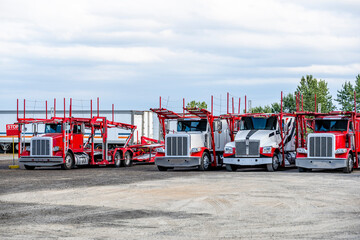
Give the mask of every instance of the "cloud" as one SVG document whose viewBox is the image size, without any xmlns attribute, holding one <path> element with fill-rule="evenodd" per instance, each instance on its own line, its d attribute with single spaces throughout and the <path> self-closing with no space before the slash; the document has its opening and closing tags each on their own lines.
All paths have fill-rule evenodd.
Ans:
<svg viewBox="0 0 360 240">
<path fill-rule="evenodd" d="M 185 94 L 189 99 L 193 96 L 205 99 L 212 93 L 231 91 L 246 92 L 251 96 L 261 95 L 261 101 L 272 101 L 268 88 L 273 93 L 282 90 L 293 92 L 301 76 L 312 73 L 315 77 L 331 81 L 332 93 L 346 80 L 354 79 L 360 68 L 360 27 L 359 2 L 348 0 L 339 2 L 334 0 L 305 1 L 263 0 L 244 1 L 230 0 L 219 1 L 211 0 L 185 0 L 180 2 L 175 0 L 91 1 L 80 0 L 76 1 L 27 1 L 0 1 L 0 81 L 3 91 L 11 94 L 0 96 L 2 102 L 14 101 L 15 97 L 30 96 L 70 96 L 78 92 L 84 97 L 100 94 L 109 101 L 132 99 L 133 108 L 147 107 L 157 103 L 157 96 L 164 94 L 180 98 Z"/>
</svg>

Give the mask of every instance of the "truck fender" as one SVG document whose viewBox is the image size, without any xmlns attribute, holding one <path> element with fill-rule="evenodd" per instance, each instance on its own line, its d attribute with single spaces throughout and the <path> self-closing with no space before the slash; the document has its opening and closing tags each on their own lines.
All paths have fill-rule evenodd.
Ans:
<svg viewBox="0 0 360 240">
<path fill-rule="evenodd" d="M 75 163 L 75 158 L 74 153 L 71 149 L 67 149 L 69 150 L 65 153 L 65 157 L 68 152 L 69 153 L 72 155 L 72 156 L 74 160 L 74 165 Z M 63 160 L 64 164 L 65 162 L 65 158 Z"/>
</svg>

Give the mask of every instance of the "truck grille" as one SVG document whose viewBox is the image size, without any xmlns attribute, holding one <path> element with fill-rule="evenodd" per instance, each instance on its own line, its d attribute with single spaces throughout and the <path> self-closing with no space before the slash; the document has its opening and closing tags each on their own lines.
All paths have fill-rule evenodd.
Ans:
<svg viewBox="0 0 360 240">
<path fill-rule="evenodd" d="M 166 147 L 165 145 L 167 156 L 188 156 L 189 146 L 188 148 L 189 141 L 189 137 L 187 136 L 168 136 L 166 140 Z"/>
<path fill-rule="evenodd" d="M 51 147 L 52 149 L 51 138 L 34 138 L 32 139 L 31 140 L 31 156 L 51 156 L 52 154 Z"/>
<path fill-rule="evenodd" d="M 246 141 L 238 141 L 236 142 L 235 143 L 235 152 L 236 157 L 258 157 L 259 155 L 260 149 L 259 151 L 260 143 L 259 141 L 249 141 L 247 146 Z"/>
<path fill-rule="evenodd" d="M 309 144 L 308 148 L 309 152 L 309 157 L 333 157 L 334 146 L 333 145 L 333 137 L 329 136 L 309 136 Z"/>
</svg>

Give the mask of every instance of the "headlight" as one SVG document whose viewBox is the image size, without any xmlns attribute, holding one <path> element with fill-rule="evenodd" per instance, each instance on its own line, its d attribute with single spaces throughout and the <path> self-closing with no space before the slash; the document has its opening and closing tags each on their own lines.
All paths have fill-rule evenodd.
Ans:
<svg viewBox="0 0 360 240">
<path fill-rule="evenodd" d="M 335 152 L 335 154 L 342 154 L 347 153 L 347 149 L 343 148 L 339 149 L 338 148 Z"/>
<path fill-rule="evenodd" d="M 154 149 L 157 151 L 155 152 L 164 153 L 165 152 L 164 148 L 161 147 L 159 148 Z"/>
<path fill-rule="evenodd" d="M 307 154 L 307 150 L 304 148 L 298 148 L 297 151 L 298 153 Z"/>
<path fill-rule="evenodd" d="M 53 146 L 53 151 L 59 151 L 60 150 L 59 146 L 55 146 L 54 148 Z"/>
<path fill-rule="evenodd" d="M 200 152 L 201 151 L 201 147 L 197 147 L 199 148 L 192 148 L 190 152 L 193 153 Z"/>
<path fill-rule="evenodd" d="M 270 146 L 266 146 L 268 147 L 263 147 L 263 153 L 264 153 L 268 154 L 272 152 L 272 147 Z"/>
<path fill-rule="evenodd" d="M 232 154 L 233 152 L 233 148 L 232 147 L 228 147 L 228 146 L 224 148 L 224 153 L 228 154 Z"/>
<path fill-rule="evenodd" d="M 30 153 L 30 148 L 31 150 L 30 146 L 26 146 L 26 151 L 29 151 Z"/>
</svg>

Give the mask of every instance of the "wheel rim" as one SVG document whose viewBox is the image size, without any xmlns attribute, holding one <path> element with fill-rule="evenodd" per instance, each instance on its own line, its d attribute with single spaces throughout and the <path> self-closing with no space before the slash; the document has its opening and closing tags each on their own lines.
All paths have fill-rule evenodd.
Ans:
<svg viewBox="0 0 360 240">
<path fill-rule="evenodd" d="M 349 161 L 349 167 L 350 173 L 352 171 L 354 163 L 352 158 L 350 158 Z"/>
<path fill-rule="evenodd" d="M 273 158 L 273 168 L 274 170 L 278 169 L 279 165 L 279 158 L 275 155 Z"/>
<path fill-rule="evenodd" d="M 65 159 L 65 163 L 67 168 L 70 168 L 72 163 L 72 159 L 70 155 L 67 155 Z"/>
<path fill-rule="evenodd" d="M 120 162 L 120 154 L 115 154 L 115 163 L 117 166 Z"/>
<path fill-rule="evenodd" d="M 127 154 L 126 153 L 125 160 L 125 164 L 128 165 L 130 164 L 130 156 Z"/>
<path fill-rule="evenodd" d="M 209 166 L 209 158 L 207 154 L 205 154 L 203 159 L 203 163 L 204 169 L 207 169 Z"/>
</svg>

